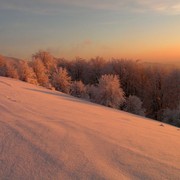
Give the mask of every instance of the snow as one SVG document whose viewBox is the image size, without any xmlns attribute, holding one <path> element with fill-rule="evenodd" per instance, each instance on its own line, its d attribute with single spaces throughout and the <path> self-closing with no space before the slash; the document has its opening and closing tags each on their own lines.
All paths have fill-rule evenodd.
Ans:
<svg viewBox="0 0 180 180">
<path fill-rule="evenodd" d="M 165 124 L 163 125 L 159 122 L 95 104 L 78 99 L 59 92 L 50 90 L 12 79 L 0 77 L 0 179 L 11 179 L 15 180 L 26 179 L 98 179 L 171 179 L 180 179 L 180 130 L 176 127 Z"/>
</svg>

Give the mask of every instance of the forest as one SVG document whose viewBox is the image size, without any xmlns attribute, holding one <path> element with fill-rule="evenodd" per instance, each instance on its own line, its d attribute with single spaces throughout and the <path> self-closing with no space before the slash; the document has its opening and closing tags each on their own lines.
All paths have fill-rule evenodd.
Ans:
<svg viewBox="0 0 180 180">
<path fill-rule="evenodd" d="M 0 76 L 3 76 L 18 79 L 33 84 L 45 87 L 49 89 L 60 91 L 67 94 L 109 107 L 118 109 L 149 118 L 180 127 L 180 68 L 172 65 L 168 65 L 148 63 L 138 60 L 114 59 L 106 60 L 100 57 L 92 58 L 88 60 L 77 57 L 75 60 L 69 60 L 62 58 L 55 58 L 48 52 L 44 51 L 40 51 L 32 55 L 32 59 L 30 61 L 24 60 L 8 60 L 4 57 L 0 55 Z"/>
</svg>

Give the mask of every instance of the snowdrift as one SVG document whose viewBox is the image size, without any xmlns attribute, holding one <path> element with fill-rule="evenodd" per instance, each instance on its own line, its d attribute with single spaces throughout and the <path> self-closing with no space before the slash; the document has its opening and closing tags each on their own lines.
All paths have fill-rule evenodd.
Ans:
<svg viewBox="0 0 180 180">
<path fill-rule="evenodd" d="M 168 125 L 161 126 L 159 122 L 140 117 L 116 110 L 98 105 L 78 99 L 72 97 L 56 91 L 52 91 L 16 80 L 0 77 L 0 179 L 11 179 L 15 180 L 26 179 L 51 179 L 119 179 L 180 179 L 180 131 L 178 128 Z"/>
</svg>

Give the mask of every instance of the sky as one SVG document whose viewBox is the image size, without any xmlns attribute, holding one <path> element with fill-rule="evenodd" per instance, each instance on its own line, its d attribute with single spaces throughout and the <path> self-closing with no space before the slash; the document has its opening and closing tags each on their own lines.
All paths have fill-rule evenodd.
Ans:
<svg viewBox="0 0 180 180">
<path fill-rule="evenodd" d="M 40 50 L 48 51 L 57 57 L 63 57 L 68 59 L 72 59 L 76 57 L 88 58 L 93 57 L 100 56 L 106 59 L 113 58 L 140 59 L 144 61 L 171 62 L 180 62 L 180 0 L 72 0 L 0 0 L 0 54 L 25 59 L 31 58 L 32 54 Z"/>
</svg>

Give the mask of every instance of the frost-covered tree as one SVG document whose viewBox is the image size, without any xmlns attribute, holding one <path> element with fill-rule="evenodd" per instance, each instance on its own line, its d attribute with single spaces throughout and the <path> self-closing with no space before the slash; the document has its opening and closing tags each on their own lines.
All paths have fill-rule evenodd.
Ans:
<svg viewBox="0 0 180 180">
<path fill-rule="evenodd" d="M 99 80 L 99 85 L 98 83 L 96 97 L 95 101 L 98 103 L 109 107 L 118 108 L 123 104 L 125 100 L 124 96 L 124 92 L 122 88 L 121 87 L 119 79 L 117 75 L 103 75 Z"/>
<path fill-rule="evenodd" d="M 133 96 L 130 95 L 127 99 L 125 105 L 124 110 L 131 113 L 138 115 L 145 116 L 145 109 L 142 108 L 142 101 L 138 97 L 133 95 Z"/>
<path fill-rule="evenodd" d="M 42 62 L 45 68 L 46 74 L 49 80 L 49 83 L 52 79 L 52 76 L 55 71 L 56 71 L 57 67 L 57 62 L 55 58 L 48 52 L 44 51 L 41 51 L 37 52 L 37 53 L 33 55 L 33 59 L 36 60 L 38 59 L 39 60 Z"/>
<path fill-rule="evenodd" d="M 38 83 L 39 83 L 39 85 L 46 87 L 50 88 L 49 87 L 50 85 L 47 73 L 47 71 L 44 65 L 40 59 L 35 59 L 34 61 L 33 59 L 32 66 L 34 71 L 36 75 Z"/>
<path fill-rule="evenodd" d="M 35 73 L 32 68 L 32 67 L 29 66 L 27 61 L 21 61 L 18 66 L 18 69 L 19 79 L 26 82 L 33 84 L 38 84 L 37 82 L 37 78 Z"/>
<path fill-rule="evenodd" d="M 52 77 L 52 84 L 55 88 L 56 90 L 61 91 L 65 93 L 69 94 L 70 90 L 71 82 L 71 78 L 68 74 L 66 69 L 65 68 L 61 68 L 61 66 L 56 73 L 55 71 Z"/>
<path fill-rule="evenodd" d="M 6 76 L 9 77 L 17 79 L 19 79 L 19 75 L 18 74 L 17 69 L 14 64 L 10 62 L 6 62 Z"/>
<path fill-rule="evenodd" d="M 74 97 L 85 98 L 87 97 L 86 90 L 86 86 L 81 82 L 83 81 L 74 81 L 73 83 L 72 81 L 71 88 L 71 95 L 76 96 Z"/>
<path fill-rule="evenodd" d="M 41 60 L 46 69 L 46 74 L 47 74 L 49 79 L 51 79 L 52 75 L 56 68 L 56 64 L 57 65 L 55 60 L 53 56 L 48 52 L 44 51 L 41 51 L 37 52 L 37 53 L 33 55 L 33 59 L 37 59 Z"/>
</svg>

